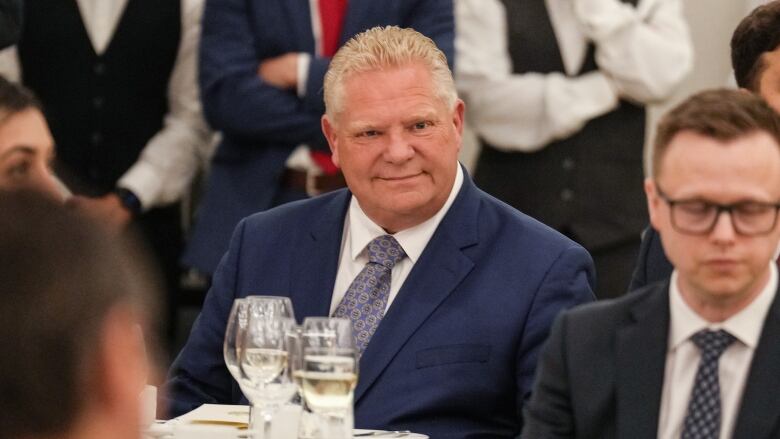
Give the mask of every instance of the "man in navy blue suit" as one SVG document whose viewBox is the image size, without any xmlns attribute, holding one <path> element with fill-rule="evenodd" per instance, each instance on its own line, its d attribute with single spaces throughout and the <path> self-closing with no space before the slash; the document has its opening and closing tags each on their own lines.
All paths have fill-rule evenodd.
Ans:
<svg viewBox="0 0 780 439">
<path fill-rule="evenodd" d="M 732 65 L 737 84 L 741 88 L 760 95 L 777 111 L 780 111 L 780 28 L 780 1 L 773 1 L 757 8 L 746 17 L 742 21 L 735 30 L 731 42 L 731 51 Z M 644 231 L 639 254 L 629 287 L 630 292 L 652 283 L 668 278 L 672 271 L 672 266 L 664 253 L 659 235 L 651 226 Z"/>
<path fill-rule="evenodd" d="M 373 26 L 394 25 L 412 28 L 433 39 L 447 56 L 451 66 L 454 50 L 453 0 L 207 0 L 203 20 L 199 74 L 204 113 L 211 126 L 222 133 L 222 141 L 213 157 L 207 187 L 183 261 L 184 264 L 211 276 L 228 246 L 231 233 L 243 217 L 290 201 L 344 186 L 344 180 L 330 160 L 327 143 L 320 128 L 320 118 L 324 110 L 322 92 L 323 78 L 335 50 L 352 36 Z"/>
<path fill-rule="evenodd" d="M 464 104 L 458 99 L 444 53 L 429 39 L 412 30 L 392 27 L 369 29 L 344 45 L 333 59 L 324 84 L 326 114 L 322 119 L 322 128 L 349 187 L 308 200 L 290 203 L 246 218 L 238 225 L 188 342 L 170 370 L 168 388 L 173 416 L 207 403 L 237 403 L 245 400 L 222 360 L 222 345 L 227 317 L 234 298 L 255 294 L 289 295 L 298 318 L 342 314 L 351 316 L 361 347 L 360 376 L 355 393 L 355 423 L 357 427 L 417 431 L 435 438 L 514 437 L 521 431 L 521 410 L 530 393 L 540 345 L 545 341 L 552 321 L 561 310 L 593 299 L 594 268 L 587 252 L 573 241 L 477 189 L 457 160 L 463 126 Z M 356 289 L 374 274 L 377 288 L 370 290 L 369 310 Z"/>
</svg>

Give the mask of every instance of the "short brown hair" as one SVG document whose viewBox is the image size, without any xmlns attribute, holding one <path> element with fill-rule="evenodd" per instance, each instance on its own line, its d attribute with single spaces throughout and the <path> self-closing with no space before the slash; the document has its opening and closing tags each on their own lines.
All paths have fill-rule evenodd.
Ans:
<svg viewBox="0 0 780 439">
<path fill-rule="evenodd" d="M 658 125 L 654 146 L 651 152 L 652 176 L 658 177 L 660 169 L 660 164 L 669 144 L 679 132 L 690 131 L 722 141 L 729 141 L 759 131 L 766 132 L 776 141 L 780 150 L 780 116 L 758 95 L 744 91 L 725 89 L 715 89 L 702 91 L 690 97 L 664 115 Z"/>
<path fill-rule="evenodd" d="M 739 87 L 745 88 L 754 92 L 758 92 L 760 76 L 766 66 L 762 59 L 763 54 L 773 51 L 780 46 L 780 1 L 772 1 L 755 9 L 739 23 L 732 36 L 731 43 L 731 59 L 736 81 Z"/>
<path fill-rule="evenodd" d="M 128 306 L 142 314 L 149 311 L 152 304 L 152 281 L 133 244 L 103 230 L 102 226 L 37 193 L 20 191 L 0 191 L 0 352 L 0 437 L 8 438 L 52 435 L 68 431 L 95 390 L 91 386 L 97 361 L 95 353 L 105 319 L 116 306 Z"/>
</svg>

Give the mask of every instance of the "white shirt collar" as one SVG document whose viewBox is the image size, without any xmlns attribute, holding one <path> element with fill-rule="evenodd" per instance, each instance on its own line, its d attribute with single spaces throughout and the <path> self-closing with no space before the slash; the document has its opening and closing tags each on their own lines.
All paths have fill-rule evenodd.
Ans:
<svg viewBox="0 0 780 439">
<path fill-rule="evenodd" d="M 457 164 L 456 174 L 453 186 L 447 200 L 439 211 L 429 219 L 411 228 L 397 232 L 393 235 L 404 250 L 408 258 L 415 263 L 422 253 L 439 224 L 450 208 L 462 186 L 464 177 L 460 164 Z M 367 246 L 374 238 L 387 234 L 384 229 L 370 219 L 361 208 L 357 199 L 353 196 L 351 200 L 348 215 L 348 222 L 350 229 L 349 254 L 354 262 Z"/>
<path fill-rule="evenodd" d="M 770 261 L 770 276 L 767 283 L 756 298 L 745 308 L 725 321 L 717 323 L 710 323 L 695 312 L 684 300 L 681 295 L 678 284 L 678 274 L 676 270 L 672 273 L 669 290 L 670 298 L 670 326 L 669 349 L 674 350 L 698 331 L 705 329 L 717 330 L 724 329 L 745 345 L 753 349 L 757 346 L 766 316 L 776 294 L 778 283 L 778 273 L 775 261 Z"/>
</svg>

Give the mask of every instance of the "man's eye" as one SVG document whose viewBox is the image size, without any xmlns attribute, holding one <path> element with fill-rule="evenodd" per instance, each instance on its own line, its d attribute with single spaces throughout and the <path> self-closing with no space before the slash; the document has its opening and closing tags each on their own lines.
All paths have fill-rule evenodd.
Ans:
<svg viewBox="0 0 780 439">
<path fill-rule="evenodd" d="M 734 208 L 740 214 L 744 216 L 757 216 L 765 214 L 772 211 L 775 207 L 768 204 L 747 202 L 739 205 Z"/>
<path fill-rule="evenodd" d="M 422 122 L 416 122 L 413 126 L 415 130 L 422 130 L 430 126 L 431 125 L 430 122 L 424 121 L 420 121 Z"/>
<path fill-rule="evenodd" d="M 677 204 L 679 210 L 687 214 L 694 215 L 703 215 L 708 214 L 712 210 L 712 206 L 708 203 L 695 201 L 689 202 L 682 202 Z"/>
<path fill-rule="evenodd" d="M 16 179 L 24 178 L 29 172 L 30 166 L 30 162 L 23 162 L 10 167 L 6 172 L 9 177 Z"/>
<path fill-rule="evenodd" d="M 358 133 L 357 137 L 374 137 L 378 135 L 379 134 L 378 131 L 374 130 L 368 130 L 366 131 L 365 131 Z"/>
</svg>

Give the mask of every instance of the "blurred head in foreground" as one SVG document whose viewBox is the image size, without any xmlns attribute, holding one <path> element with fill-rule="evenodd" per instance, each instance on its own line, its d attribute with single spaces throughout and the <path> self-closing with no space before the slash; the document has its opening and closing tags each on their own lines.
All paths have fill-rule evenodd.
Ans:
<svg viewBox="0 0 780 439">
<path fill-rule="evenodd" d="M 152 306 L 151 277 L 143 263 L 145 259 L 128 239 L 106 233 L 101 227 L 39 192 L 27 190 L 0 191 L 0 352 L 0 438 L 137 438 L 139 434 L 139 395 L 145 385 L 149 368 L 142 335 Z"/>
<path fill-rule="evenodd" d="M 24 87 L 10 82 L 0 76 L 0 189 L 5 190 L 28 188 L 48 194 L 58 199 L 62 198 L 61 190 L 50 168 L 54 156 L 54 141 L 38 102 L 32 93 Z"/>
</svg>

